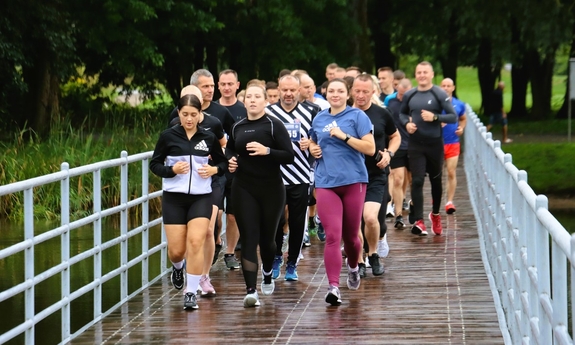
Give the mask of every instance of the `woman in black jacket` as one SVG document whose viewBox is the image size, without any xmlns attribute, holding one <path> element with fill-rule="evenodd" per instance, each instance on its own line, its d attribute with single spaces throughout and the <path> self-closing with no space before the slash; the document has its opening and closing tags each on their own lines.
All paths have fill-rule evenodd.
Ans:
<svg viewBox="0 0 575 345">
<path fill-rule="evenodd" d="M 222 175 L 227 167 L 227 162 L 217 138 L 212 132 L 198 127 L 201 109 L 201 103 L 195 95 L 188 94 L 180 98 L 178 105 L 178 113 L 181 125 L 172 127 L 162 132 L 155 148 L 149 167 L 153 173 L 163 178 L 162 216 L 168 244 L 168 254 L 173 266 L 171 278 L 174 287 L 181 290 L 187 280 L 187 292 L 184 298 L 184 309 L 197 309 L 196 292 L 198 288 L 204 260 L 203 248 L 212 211 L 211 186 L 212 175 Z M 184 276 L 184 266 L 186 266 L 186 273 Z M 210 157 L 212 165 L 208 164 Z"/>
<path fill-rule="evenodd" d="M 258 267 L 257 248 L 259 244 L 263 273 L 262 292 L 266 295 L 273 293 L 274 285 L 271 274 L 276 248 L 275 238 L 280 218 L 285 206 L 286 196 L 280 169 L 280 164 L 293 164 L 294 154 L 290 138 L 284 124 L 277 118 L 266 114 L 264 110 L 267 104 L 265 88 L 255 84 L 247 87 L 245 97 L 245 105 L 247 109 L 247 117 L 237 122 L 233 125 L 226 149 L 226 154 L 229 158 L 229 170 L 236 173 L 232 183 L 232 202 L 240 234 L 242 253 L 242 268 L 247 291 L 244 301 L 244 307 L 252 307 L 260 305 L 256 287 Z"/>
</svg>

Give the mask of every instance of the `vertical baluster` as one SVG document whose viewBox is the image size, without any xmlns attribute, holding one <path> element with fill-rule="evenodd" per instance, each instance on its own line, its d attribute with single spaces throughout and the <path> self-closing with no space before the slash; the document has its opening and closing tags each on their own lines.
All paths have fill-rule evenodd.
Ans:
<svg viewBox="0 0 575 345">
<path fill-rule="evenodd" d="M 149 193 L 148 186 L 149 181 L 148 159 L 144 159 L 142 162 L 142 196 L 146 198 L 143 202 L 141 206 L 142 210 L 142 223 L 145 227 L 142 233 L 142 253 L 148 253 L 149 247 L 149 202 L 147 198 Z M 146 285 L 149 281 L 149 260 L 147 256 L 145 256 L 142 261 L 142 286 Z"/>
<path fill-rule="evenodd" d="M 24 190 L 24 241 L 32 241 L 34 236 L 34 220 L 33 197 L 33 188 Z M 34 279 L 34 246 L 32 243 L 30 247 L 25 249 L 24 254 L 25 265 L 24 280 L 32 282 Z M 35 302 L 35 285 L 33 285 L 24 291 L 25 302 L 25 319 L 26 321 L 34 319 Z M 25 331 L 25 344 L 34 344 L 35 336 L 35 326 L 33 325 Z"/>
<path fill-rule="evenodd" d="M 120 213 L 120 227 L 121 235 L 124 239 L 120 244 L 121 248 L 120 261 L 120 266 L 126 268 L 128 260 L 128 242 L 127 238 L 128 226 L 128 210 L 127 206 L 128 198 L 128 162 L 127 158 L 128 154 L 126 151 L 121 151 L 121 158 L 125 158 L 125 162 L 121 166 L 121 190 L 120 201 L 121 205 L 125 207 Z M 120 297 L 121 301 L 126 301 L 128 294 L 128 271 L 127 269 L 121 273 L 121 286 Z"/>
<path fill-rule="evenodd" d="M 98 282 L 95 287 L 94 292 L 94 306 L 93 315 L 94 319 L 98 319 L 102 314 L 102 286 L 101 282 L 102 272 L 102 254 L 101 249 L 102 239 L 101 196 L 101 170 L 99 169 L 93 172 L 93 213 L 99 215 L 93 224 L 93 246 L 98 249 L 95 254 L 93 260 L 94 268 L 93 266 L 94 281 Z"/>
<path fill-rule="evenodd" d="M 70 218 L 70 179 L 69 175 L 61 181 L 61 225 L 66 226 L 66 230 L 61 234 L 61 262 L 66 264 L 66 268 L 61 273 L 61 298 L 64 303 L 61 312 L 61 331 L 62 339 L 67 339 L 70 335 L 70 304 L 69 300 L 70 290 L 70 267 L 68 263 L 70 256 L 70 232 L 69 228 Z M 69 171 L 69 164 L 65 162 L 61 164 L 61 171 Z"/>
</svg>

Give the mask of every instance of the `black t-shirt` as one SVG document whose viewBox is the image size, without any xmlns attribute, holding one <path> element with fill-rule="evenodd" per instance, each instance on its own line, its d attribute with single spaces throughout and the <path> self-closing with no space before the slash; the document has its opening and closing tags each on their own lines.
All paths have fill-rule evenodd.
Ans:
<svg viewBox="0 0 575 345">
<path fill-rule="evenodd" d="M 231 128 L 235 121 L 230 112 L 227 108 L 215 102 L 210 102 L 209 107 L 203 110 L 205 114 L 216 117 L 221 123 L 225 132 L 229 134 L 231 132 Z"/>
<path fill-rule="evenodd" d="M 371 121 L 373 127 L 373 131 L 376 149 L 374 156 L 365 155 L 365 163 L 369 174 L 381 174 L 385 173 L 385 169 L 381 169 L 375 165 L 377 164 L 375 156 L 379 150 L 383 151 L 388 146 L 388 137 L 396 132 L 396 126 L 393 120 L 392 115 L 387 109 L 374 104 L 372 104 L 365 112 Z"/>
<path fill-rule="evenodd" d="M 230 106 L 223 106 L 228 109 L 228 110 L 232 116 L 232 117 L 235 123 L 236 122 L 247 117 L 247 110 L 244 105 L 244 104 L 238 101 L 235 101 L 237 102 Z M 219 100 L 215 102 L 219 104 L 220 104 Z"/>
<path fill-rule="evenodd" d="M 203 128 L 215 134 L 218 140 L 221 140 L 224 136 L 224 132 L 223 127 L 221 123 L 216 117 L 210 116 L 204 114 L 204 118 L 202 122 L 200 124 L 199 122 L 199 127 Z"/>
<path fill-rule="evenodd" d="M 503 108 L 503 94 L 501 89 L 497 88 L 492 93 L 491 97 L 489 114 L 500 113 L 502 108 Z"/>
<path fill-rule="evenodd" d="M 389 100 L 387 109 L 391 112 L 395 126 L 396 126 L 401 136 L 401 143 L 398 150 L 407 150 L 408 146 L 409 134 L 406 129 L 402 124 L 400 118 L 400 111 L 402 102 L 396 97 Z"/>
</svg>

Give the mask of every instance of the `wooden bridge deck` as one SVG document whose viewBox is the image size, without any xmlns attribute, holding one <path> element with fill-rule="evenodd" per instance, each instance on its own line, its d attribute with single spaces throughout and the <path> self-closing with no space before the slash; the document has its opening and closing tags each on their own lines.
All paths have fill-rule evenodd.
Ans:
<svg viewBox="0 0 575 345">
<path fill-rule="evenodd" d="M 303 250 L 304 258 L 298 268 L 299 282 L 286 282 L 282 277 L 276 281 L 276 290 L 272 296 L 260 296 L 262 306 L 254 308 L 243 308 L 244 286 L 241 271 L 227 271 L 221 259 L 210 273 L 218 297 L 199 299 L 200 310 L 184 312 L 182 293 L 172 288 L 167 277 L 127 303 L 117 311 L 76 338 L 71 344 L 351 344 L 502 344 L 503 340 L 499 326 L 492 296 L 481 258 L 477 231 L 473 214 L 467 195 L 465 175 L 460 166 L 458 172 L 457 213 L 447 217 L 443 212 L 444 235 L 420 237 L 411 234 L 409 229 L 399 231 L 392 228 L 393 224 L 388 223 L 389 257 L 385 259 L 386 274 L 379 277 L 372 276 L 370 268 L 358 291 L 348 291 L 345 282 L 347 271 L 343 268 L 340 282 L 343 302 L 339 307 L 329 306 L 324 300 L 327 284 L 322 256 L 323 246 L 316 238 L 312 238 L 312 246 Z M 426 204 L 430 205 L 430 191 L 426 189 Z"/>
</svg>

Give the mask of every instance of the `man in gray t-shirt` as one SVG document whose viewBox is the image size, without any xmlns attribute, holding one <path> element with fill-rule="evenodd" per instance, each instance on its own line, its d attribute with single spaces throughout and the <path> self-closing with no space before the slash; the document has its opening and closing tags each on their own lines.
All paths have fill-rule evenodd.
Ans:
<svg viewBox="0 0 575 345">
<path fill-rule="evenodd" d="M 432 225 L 431 229 L 435 235 L 440 235 L 442 231 L 441 218 L 439 214 L 442 192 L 442 175 L 444 151 L 441 123 L 456 123 L 457 116 L 447 94 L 440 88 L 431 84 L 434 75 L 432 66 L 429 62 L 423 61 L 417 65 L 415 72 L 418 84 L 417 88 L 412 89 L 405 93 L 400 112 L 400 119 L 410 136 L 408 146 L 409 165 L 412 175 L 412 201 L 410 208 L 409 221 L 413 224 L 412 233 L 418 235 L 428 235 L 423 218 L 423 186 L 426 173 L 430 176 L 433 204 L 433 210 L 429 215 Z"/>
</svg>

